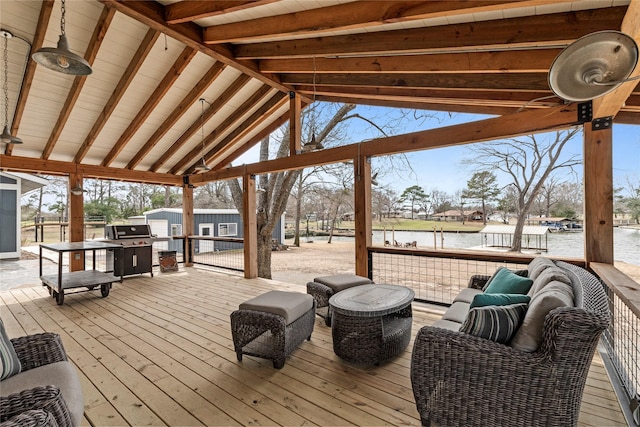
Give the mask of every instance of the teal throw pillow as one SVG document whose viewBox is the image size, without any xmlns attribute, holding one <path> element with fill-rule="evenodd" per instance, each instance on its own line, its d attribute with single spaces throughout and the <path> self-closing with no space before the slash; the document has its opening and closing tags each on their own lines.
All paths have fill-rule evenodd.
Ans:
<svg viewBox="0 0 640 427">
<path fill-rule="evenodd" d="M 492 294 L 527 294 L 533 283 L 533 280 L 516 274 L 505 268 L 502 268 L 493 276 L 491 282 L 484 291 L 485 293 Z"/>
<path fill-rule="evenodd" d="M 2 321 L 0 318 L 0 355 L 1 363 L 0 380 L 3 380 L 11 376 L 21 372 L 21 364 L 15 351 L 13 345 L 7 335 Z"/>
<path fill-rule="evenodd" d="M 529 303 L 531 299 L 528 295 L 518 294 L 501 294 L 497 293 L 493 294 L 482 293 L 475 295 L 470 305 L 470 308 L 478 307 L 491 306 L 502 306 L 520 303 Z"/>
<path fill-rule="evenodd" d="M 492 306 L 478 307 L 470 309 L 459 331 L 465 333 L 482 338 L 488 339 L 503 344 L 508 343 L 515 334 L 522 323 L 526 313 L 528 304 L 523 303 L 503 306 Z"/>
</svg>

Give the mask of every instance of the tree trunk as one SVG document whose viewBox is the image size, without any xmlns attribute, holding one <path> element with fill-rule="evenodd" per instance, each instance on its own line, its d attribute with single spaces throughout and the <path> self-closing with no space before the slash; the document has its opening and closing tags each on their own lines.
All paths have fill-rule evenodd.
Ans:
<svg viewBox="0 0 640 427">
<path fill-rule="evenodd" d="M 257 238 L 257 250 L 258 272 L 258 276 L 262 278 L 270 279 L 272 278 L 271 271 L 271 253 L 272 255 L 271 235 L 270 233 L 266 235 L 259 232 Z"/>
<path fill-rule="evenodd" d="M 296 206 L 295 217 L 294 221 L 295 225 L 295 233 L 293 246 L 300 247 L 300 228 L 301 214 L 302 194 L 303 186 L 302 177 L 302 173 L 297 180 L 297 187 Z"/>
</svg>

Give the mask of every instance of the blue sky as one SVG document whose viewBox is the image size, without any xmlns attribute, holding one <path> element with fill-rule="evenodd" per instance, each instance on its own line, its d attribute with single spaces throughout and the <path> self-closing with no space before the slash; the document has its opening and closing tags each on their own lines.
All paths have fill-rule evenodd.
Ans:
<svg viewBox="0 0 640 427">
<path fill-rule="evenodd" d="M 463 159 L 468 158 L 470 153 L 466 146 L 455 146 L 446 148 L 420 151 L 406 154 L 412 166 L 415 175 L 411 176 L 404 174 L 400 176 L 390 173 L 377 180 L 383 185 L 387 185 L 399 192 L 412 185 L 418 185 L 429 191 L 436 188 L 451 194 L 466 187 L 466 183 L 473 173 L 472 168 L 464 164 Z M 640 182 L 640 126 L 614 124 L 613 136 L 614 140 L 613 160 L 614 164 L 614 181 L 617 185 L 627 177 L 635 177 L 635 182 Z M 484 119 L 490 117 L 467 114 L 454 114 L 450 116 L 445 113 L 432 113 L 437 115 L 440 120 L 432 120 L 414 127 L 408 126 L 402 133 L 454 125 L 461 123 Z M 577 154 L 582 158 L 582 134 L 578 134 L 565 148 L 565 156 Z M 577 170 L 582 179 L 582 170 L 580 166 Z M 508 183 L 504 177 L 501 184 L 505 185 Z"/>
<path fill-rule="evenodd" d="M 466 146 L 455 146 L 446 148 L 421 151 L 405 154 L 412 166 L 414 174 L 389 172 L 379 174 L 378 179 L 381 185 L 390 187 L 400 194 L 407 187 L 418 185 L 429 191 L 437 189 L 451 194 L 466 187 L 466 183 L 473 173 L 471 168 L 464 165 L 462 160 L 470 155 Z M 635 177 L 635 182 L 640 182 L 640 126 L 614 124 L 613 136 L 614 140 L 614 182 L 618 187 L 626 177 Z M 434 119 L 424 120 L 406 120 L 403 126 L 394 130 L 394 135 L 441 127 L 488 118 L 488 116 L 455 113 L 450 115 L 447 113 L 426 111 L 421 113 L 433 115 Z M 361 120 L 350 120 L 345 143 L 353 143 L 379 137 L 380 133 Z M 378 123 L 389 121 L 385 116 L 398 116 L 398 110 L 381 107 L 358 106 L 355 111 L 365 117 L 372 118 Z M 565 148 L 566 155 L 578 154 L 582 158 L 582 134 L 578 134 Z M 257 146 L 233 164 L 257 162 Z M 499 177 L 502 186 L 508 183 L 504 178 Z M 582 169 L 578 168 L 579 178 L 582 179 Z M 374 169 L 382 164 L 373 162 Z"/>
</svg>

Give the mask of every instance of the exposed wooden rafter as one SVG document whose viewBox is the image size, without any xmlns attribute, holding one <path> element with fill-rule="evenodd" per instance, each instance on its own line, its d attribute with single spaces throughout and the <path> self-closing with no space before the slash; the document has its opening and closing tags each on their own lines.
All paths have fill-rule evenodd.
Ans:
<svg viewBox="0 0 640 427">
<path fill-rule="evenodd" d="M 81 163 L 89 149 L 95 140 L 120 101 L 139 70 L 160 34 L 156 30 L 150 29 L 145 36 L 122 76 L 111 96 L 100 114 L 96 120 L 93 126 L 77 153 L 74 159 L 74 163 Z"/>
<path fill-rule="evenodd" d="M 582 36 L 592 32 L 610 29 L 619 29 L 627 7 L 612 8 L 543 15 L 538 15 L 508 19 L 402 30 L 373 32 L 348 35 L 257 43 L 241 44 L 236 47 L 235 54 L 237 59 L 251 59 L 313 57 L 323 57 L 366 56 L 387 54 L 426 53 L 465 51 L 538 48 L 543 46 L 552 47 L 562 47 Z"/>
<path fill-rule="evenodd" d="M 193 49 L 189 47 L 185 47 L 174 63 L 135 117 L 103 160 L 102 165 L 109 166 L 140 127 L 167 93 L 183 71 L 195 56 L 197 52 Z"/>
<path fill-rule="evenodd" d="M 72 111 L 86 81 L 87 76 L 76 76 L 59 116 L 40 158 L 47 160 L 49 158 L 59 137 L 68 121 Z M 94 61 L 102 44 L 103 40 L 115 14 L 114 10 L 104 7 L 94 31 L 93 35 L 88 45 L 84 58 L 91 65 Z"/>
<path fill-rule="evenodd" d="M 29 95 L 36 69 L 37 63 L 32 60 L 28 61 L 24 76 L 13 119 L 11 131 L 11 135 L 16 135 L 19 129 L 20 125 Z M 34 52 L 42 47 L 54 4 L 53 0 L 43 0 L 39 16 L 31 49 Z M 5 151 L 5 155 L 11 155 L 13 150 L 13 144 L 7 144 Z"/>
</svg>

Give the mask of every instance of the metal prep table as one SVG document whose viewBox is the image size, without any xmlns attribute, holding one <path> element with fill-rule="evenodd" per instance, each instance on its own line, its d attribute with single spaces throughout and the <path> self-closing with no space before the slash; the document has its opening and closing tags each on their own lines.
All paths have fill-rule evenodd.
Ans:
<svg viewBox="0 0 640 427">
<path fill-rule="evenodd" d="M 55 298 L 58 305 L 62 305 L 64 301 L 64 290 L 69 289 L 86 287 L 88 291 L 94 290 L 99 285 L 102 297 L 108 296 L 112 282 L 119 280 L 122 281 L 122 277 L 118 278 L 110 272 L 103 272 L 96 269 L 96 251 L 103 250 L 122 250 L 122 246 L 110 243 L 93 241 L 91 242 L 78 242 L 46 244 L 40 244 L 39 255 L 39 273 L 43 286 L 47 286 L 50 294 Z M 66 252 L 77 252 L 80 251 L 92 251 L 93 265 L 91 270 L 86 270 L 70 272 L 62 272 L 63 266 L 63 254 Z M 42 263 L 43 255 L 43 249 L 51 250 L 58 253 L 58 270 L 57 274 L 44 276 Z"/>
</svg>

